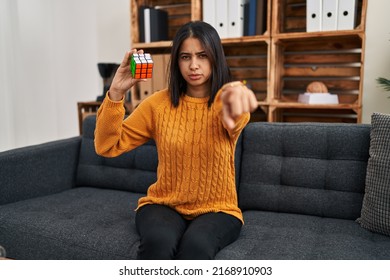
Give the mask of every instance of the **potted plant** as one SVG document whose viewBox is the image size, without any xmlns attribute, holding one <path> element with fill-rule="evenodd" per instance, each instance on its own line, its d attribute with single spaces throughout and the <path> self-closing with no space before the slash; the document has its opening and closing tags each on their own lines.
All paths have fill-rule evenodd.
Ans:
<svg viewBox="0 0 390 280">
<path fill-rule="evenodd" d="M 376 79 L 380 86 L 386 90 L 386 91 L 390 91 L 390 80 L 382 77 L 380 77 Z M 390 97 L 390 96 L 388 97 L 389 99 Z"/>
</svg>

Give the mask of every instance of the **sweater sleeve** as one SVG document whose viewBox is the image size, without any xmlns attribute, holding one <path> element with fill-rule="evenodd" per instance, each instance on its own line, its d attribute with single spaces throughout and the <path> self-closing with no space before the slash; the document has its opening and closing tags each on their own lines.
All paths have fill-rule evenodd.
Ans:
<svg viewBox="0 0 390 280">
<path fill-rule="evenodd" d="M 143 144 L 152 138 L 153 130 L 153 116 L 151 104 L 145 100 L 125 119 L 125 111 L 123 103 L 123 100 L 117 102 L 110 100 L 108 93 L 97 113 L 97 118 L 95 132 L 95 149 L 98 155 L 109 157 L 114 157 L 131 150 Z"/>
<path fill-rule="evenodd" d="M 221 121 L 223 126 L 227 131 L 229 135 L 230 138 L 237 140 L 241 132 L 245 126 L 246 126 L 250 119 L 250 113 L 245 113 L 243 114 L 236 120 L 235 125 L 233 129 L 229 129 L 225 124 L 222 117 L 222 107 L 223 105 L 220 96 L 222 92 L 221 88 L 217 93 L 215 99 L 215 107 L 221 116 Z"/>
</svg>

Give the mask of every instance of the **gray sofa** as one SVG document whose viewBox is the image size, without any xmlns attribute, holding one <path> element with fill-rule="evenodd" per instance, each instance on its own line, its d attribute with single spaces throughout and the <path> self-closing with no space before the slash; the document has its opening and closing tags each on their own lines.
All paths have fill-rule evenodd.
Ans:
<svg viewBox="0 0 390 280">
<path fill-rule="evenodd" d="M 390 237 L 364 229 L 356 220 L 361 216 L 370 143 L 370 125 L 357 124 L 283 123 L 263 123 L 257 122 L 248 124 L 241 136 L 236 150 L 237 186 L 239 204 L 243 211 L 245 222 L 239 239 L 224 249 L 217 255 L 217 259 L 390 259 Z M 9 258 L 22 259 L 135 259 L 139 242 L 134 223 L 135 209 L 138 200 L 156 178 L 157 154 L 153 141 L 117 158 L 103 158 L 95 154 L 93 142 L 95 119 L 92 115 L 84 121 L 83 136 L 13 150 L 0 153 L 0 245 L 6 248 Z"/>
</svg>

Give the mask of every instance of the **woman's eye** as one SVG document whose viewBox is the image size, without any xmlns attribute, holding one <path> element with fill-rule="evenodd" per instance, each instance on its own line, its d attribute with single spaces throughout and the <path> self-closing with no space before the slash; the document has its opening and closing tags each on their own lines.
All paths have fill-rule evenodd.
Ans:
<svg viewBox="0 0 390 280">
<path fill-rule="evenodd" d="M 187 60 L 190 59 L 190 56 L 186 55 L 182 55 L 180 58 L 183 60 Z"/>
<path fill-rule="evenodd" d="M 207 55 L 205 54 L 200 54 L 199 57 L 200 58 L 205 59 L 203 58 L 207 58 Z"/>
</svg>

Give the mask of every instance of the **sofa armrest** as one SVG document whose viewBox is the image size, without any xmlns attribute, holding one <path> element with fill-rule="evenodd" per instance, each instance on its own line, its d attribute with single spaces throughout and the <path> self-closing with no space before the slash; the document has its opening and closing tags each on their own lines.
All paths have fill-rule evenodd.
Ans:
<svg viewBox="0 0 390 280">
<path fill-rule="evenodd" d="M 81 139 L 81 137 L 74 137 L 68 139 L 60 140 L 11 150 L 0 153 L 0 205 L 60 192 L 66 189 L 72 188 L 75 184 L 76 173 L 78 162 Z"/>
</svg>

